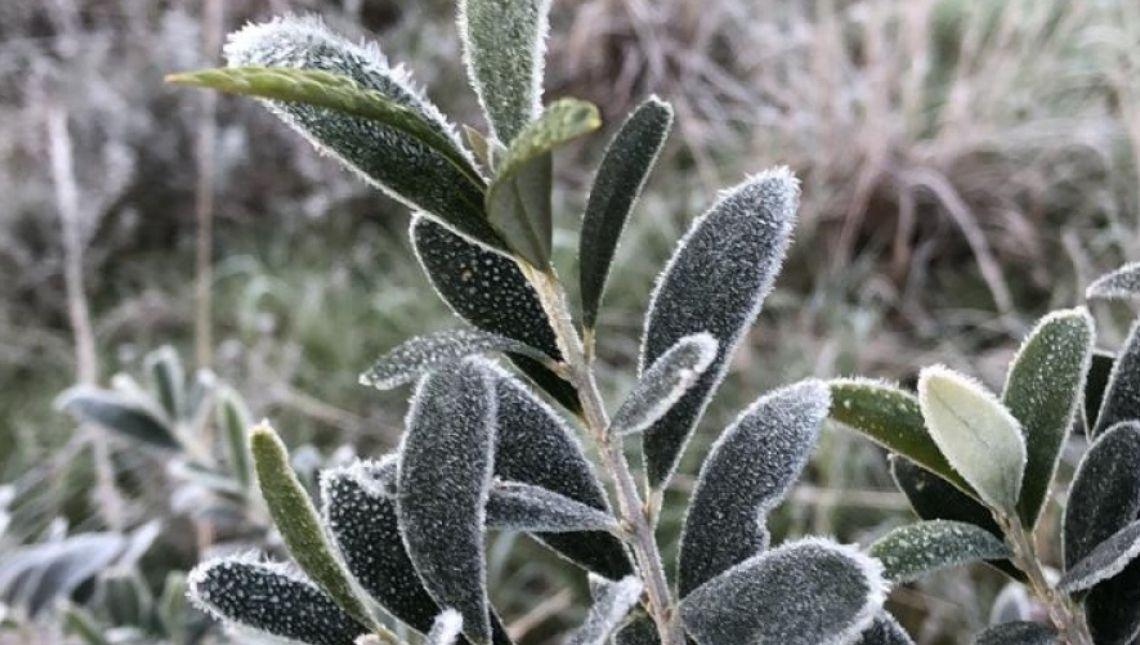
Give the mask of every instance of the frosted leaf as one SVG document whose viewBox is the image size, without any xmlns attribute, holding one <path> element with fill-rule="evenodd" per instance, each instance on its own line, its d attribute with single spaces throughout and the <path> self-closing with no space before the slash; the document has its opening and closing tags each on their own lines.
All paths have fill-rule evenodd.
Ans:
<svg viewBox="0 0 1140 645">
<path fill-rule="evenodd" d="M 82 585 L 123 558 L 125 552 L 130 548 L 129 541 L 123 534 L 109 532 L 76 534 L 58 541 L 33 544 L 7 549 L 0 563 L 0 604 L 22 608 L 29 617 L 34 617 L 60 599 L 68 598 Z"/>
<path fill-rule="evenodd" d="M 621 622 L 632 607 L 637 603 L 643 588 L 641 581 L 636 576 L 628 576 L 618 581 L 612 581 L 590 573 L 591 594 L 593 603 L 583 624 L 565 639 L 565 645 L 605 645 L 610 635 Z"/>
<path fill-rule="evenodd" d="M 1120 422 L 1140 419 L 1140 319 L 1133 323 L 1123 348 L 1119 354 L 1113 367 L 1093 432 L 1091 436 L 1095 437 Z"/>
<path fill-rule="evenodd" d="M 1058 582 L 1057 587 L 1061 592 L 1072 593 L 1085 590 L 1100 582 L 1116 575 L 1140 555 L 1140 521 L 1134 521 L 1094 548 L 1091 553 L 1068 569 Z"/>
<path fill-rule="evenodd" d="M 652 619 L 641 610 L 635 610 L 628 621 L 618 628 L 613 637 L 613 645 L 660 645 L 660 637 L 655 624 Z"/>
<path fill-rule="evenodd" d="M 853 645 L 914 645 L 914 642 L 893 616 L 882 609 L 875 617 L 870 627 L 863 631 Z"/>
<path fill-rule="evenodd" d="M 579 250 L 580 268 L 580 288 L 584 327 L 594 329 L 613 258 L 626 224 L 667 137 L 673 121 L 673 107 L 652 95 L 631 113 L 607 148 L 594 178 L 581 225 Z"/>
<path fill-rule="evenodd" d="M 1064 562 L 1066 571 L 1091 554 L 1096 547 L 1140 516 L 1140 469 L 1135 465 L 1140 464 L 1140 423 L 1130 422 L 1117 425 L 1097 438 L 1090 446 L 1080 462 L 1074 474 L 1063 519 Z"/>
<path fill-rule="evenodd" d="M 895 583 L 912 582 L 933 571 L 981 560 L 988 560 L 1008 558 L 1010 553 L 1006 545 L 990 532 L 972 524 L 942 520 L 931 520 L 908 525 L 894 529 L 870 546 L 868 553 L 882 562 L 886 578 Z"/>
<path fill-rule="evenodd" d="M 66 390 L 57 397 L 54 406 L 68 412 L 80 423 L 91 423 L 112 432 L 121 434 L 125 439 L 141 441 L 151 446 L 163 449 L 178 449 L 181 445 L 168 423 L 157 414 L 144 402 L 116 392 L 87 385 L 77 385 Z"/>
<path fill-rule="evenodd" d="M 1105 395 L 1116 358 L 1115 354 L 1101 350 L 1094 350 L 1091 357 L 1089 369 L 1086 377 L 1082 408 L 1083 412 L 1084 430 L 1087 436 L 1092 436 L 1103 400 Z"/>
<path fill-rule="evenodd" d="M 486 522 L 488 527 L 501 530 L 555 533 L 589 531 L 613 531 L 617 529 L 616 519 L 608 513 L 543 488 L 518 482 L 496 481 L 492 486 L 486 508 Z"/>
<path fill-rule="evenodd" d="M 246 434 L 247 430 L 252 424 L 252 418 L 244 401 L 238 393 L 229 387 L 223 387 L 219 396 L 216 413 L 216 423 L 224 438 L 227 460 L 231 473 L 244 489 L 248 489 L 252 482 L 252 466 Z"/>
<path fill-rule="evenodd" d="M 1031 530 L 1036 524 L 1048 495 L 1062 448 L 1066 441 L 1082 397 L 1086 375 L 1090 364 L 1094 332 L 1093 322 L 1086 309 L 1082 308 L 1053 312 L 1041 319 L 1027 338 L 1011 363 L 1002 396 L 1002 403 L 1020 423 L 1025 441 L 1027 458 L 1018 507 L 1022 525 Z"/>
<path fill-rule="evenodd" d="M 974 645 L 1053 645 L 1059 642 L 1055 631 L 1051 628 L 1040 623 L 1025 621 L 1016 621 L 1001 624 L 991 627 L 978 634 L 974 641 Z"/>
<path fill-rule="evenodd" d="M 159 401 L 170 419 L 177 419 L 182 418 L 187 410 L 185 376 L 185 372 L 179 356 L 171 346 L 166 345 L 147 354 L 145 361 L 147 369 L 151 376 L 152 385 Z"/>
<path fill-rule="evenodd" d="M 528 388 L 501 369 L 492 367 L 498 399 L 498 430 L 494 472 L 496 477 L 544 488 L 608 514 L 610 510 L 602 488 L 579 444 L 564 421 L 547 405 L 538 399 Z M 633 571 L 620 541 L 608 533 L 597 531 L 570 533 L 533 533 L 534 537 L 567 558 L 585 568 L 612 579 L 620 579 Z"/>
<path fill-rule="evenodd" d="M 765 516 L 779 503 L 801 473 L 814 446 L 829 405 L 828 389 L 823 382 L 812 379 L 779 389 L 760 398 L 740 414 L 712 446 L 700 472 L 683 527 L 678 565 L 678 588 L 682 598 L 698 587 L 727 569 L 767 548 L 769 538 Z"/>
<path fill-rule="evenodd" d="M 738 564 L 690 593 L 680 604 L 681 617 L 686 630 L 701 645 L 739 645 L 743 643 L 778 643 L 782 645 L 838 645 L 853 640 L 872 623 L 882 606 L 887 588 L 879 563 L 851 547 L 816 538 L 806 538 L 755 556 Z"/>
<path fill-rule="evenodd" d="M 697 218 L 680 242 L 656 283 L 646 315 L 639 364 L 642 372 L 683 336 L 704 331 L 710 333 L 719 343 L 717 358 L 693 388 L 667 414 L 644 433 L 642 440 L 649 485 L 661 490 L 673 472 L 684 449 L 707 404 L 728 370 L 728 361 L 756 317 L 778 273 L 791 237 L 799 193 L 798 182 L 788 169 L 782 167 L 764 172 L 723 193 L 709 211 Z"/>
<path fill-rule="evenodd" d="M 1087 288 L 1085 294 L 1086 299 L 1133 299 L 1140 296 L 1140 262 L 1124 265 L 1116 270 L 1101 276 L 1095 280 Z"/>
<path fill-rule="evenodd" d="M 410 235 L 417 258 L 437 292 L 459 317 L 480 329 L 516 340 L 556 360 L 562 359 L 553 329 L 533 288 L 524 277 L 515 261 L 472 244 L 433 221 L 417 216 L 412 221 Z M 581 409 L 574 388 L 536 360 L 522 354 L 508 354 L 519 368 L 563 405 L 572 410 Z"/>
<path fill-rule="evenodd" d="M 360 376 L 361 383 L 382 390 L 388 390 L 412 381 L 426 372 L 475 354 L 502 351 L 527 355 L 538 360 L 549 360 L 542 352 L 510 338 L 474 329 L 453 329 L 411 339 L 402 343 L 382 356 L 369 370 Z"/>
<path fill-rule="evenodd" d="M 1031 616 L 1033 609 L 1026 586 L 1019 583 L 1008 583 L 1001 591 L 995 599 L 990 611 L 989 624 L 994 625 L 1002 623 L 1026 620 Z"/>
<path fill-rule="evenodd" d="M 918 398 L 890 383 L 864 378 L 833 379 L 829 382 L 832 404 L 829 416 L 865 436 L 888 450 L 899 454 L 944 478 L 971 496 L 975 494 L 969 484 L 951 467 L 926 428 Z"/>
<path fill-rule="evenodd" d="M 651 367 L 645 371 L 612 418 L 609 432 L 620 436 L 641 432 L 664 416 L 701 376 L 716 356 L 718 342 L 708 333 L 698 333 L 684 337 L 655 361 Z"/>
<path fill-rule="evenodd" d="M 375 121 L 308 104 L 264 101 L 269 109 L 323 152 L 333 156 L 374 186 L 415 209 L 421 209 L 448 223 L 470 239 L 501 248 L 501 243 L 487 223 L 482 208 L 483 186 L 475 183 L 439 152 L 405 132 Z M 412 82 L 403 67 L 391 67 L 375 45 L 357 45 L 329 31 L 318 18 L 289 16 L 248 26 L 230 35 L 224 54 L 230 67 L 263 66 L 314 70 L 340 74 L 398 104 L 419 111 L 429 123 L 474 165 L 451 125 Z"/>
<path fill-rule="evenodd" d="M 463 633 L 476 645 L 486 644 L 492 639 L 484 557 L 484 510 L 491 481 L 496 407 L 493 385 L 480 361 L 468 359 L 427 375 L 419 384 L 408 412 L 398 465 L 397 518 L 408 554 L 429 593 L 441 606 L 453 608 L 463 616 Z"/>
<path fill-rule="evenodd" d="M 1012 515 L 1016 511 L 1026 460 L 1026 445 L 1018 422 L 998 400 L 978 382 L 941 366 L 933 366 L 921 370 L 918 383 L 919 401 L 930 434 L 951 465 L 971 486 L 987 505 Z"/>
<path fill-rule="evenodd" d="M 1120 572 L 1113 577 L 1103 581 L 1092 588 L 1085 599 L 1085 608 L 1086 618 L 1094 643 L 1100 643 L 1124 645 L 1135 642 L 1140 636 L 1140 560 L 1135 559 Z"/>
<path fill-rule="evenodd" d="M 455 645 L 460 642 L 463 620 L 461 615 L 453 609 L 447 609 L 438 615 L 426 637 L 424 645 Z"/>
<path fill-rule="evenodd" d="M 541 106 L 545 45 L 548 29 L 550 0 L 460 0 L 458 22 L 469 79 L 475 90 L 495 137 L 505 145 L 509 144 L 529 122 L 538 116 Z"/>
<path fill-rule="evenodd" d="M 188 594 L 198 607 L 221 620 L 230 621 L 280 637 L 315 645 L 352 645 L 357 637 L 369 632 L 368 628 L 355 620 L 309 581 L 280 564 L 260 563 L 249 558 L 231 557 L 211 561 L 198 565 L 188 576 Z"/>
</svg>

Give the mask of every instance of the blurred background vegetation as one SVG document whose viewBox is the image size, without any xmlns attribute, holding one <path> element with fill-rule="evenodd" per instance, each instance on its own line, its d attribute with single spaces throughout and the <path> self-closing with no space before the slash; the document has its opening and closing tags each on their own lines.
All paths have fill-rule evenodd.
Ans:
<svg viewBox="0 0 1140 645">
<path fill-rule="evenodd" d="M 622 244 L 600 326 L 603 385 L 612 401 L 633 383 L 642 312 L 655 276 L 688 223 L 711 203 L 717 189 L 774 164 L 788 164 L 804 182 L 800 224 L 785 270 L 689 453 L 698 455 L 739 407 L 774 385 L 810 375 L 862 374 L 908 381 L 921 365 L 942 361 L 996 386 L 1022 334 L 1046 310 L 1076 304 L 1088 279 L 1140 254 L 1140 6 L 1130 0 L 556 0 L 547 66 L 547 99 L 571 95 L 598 103 L 611 129 L 645 94 L 658 93 L 677 109 L 677 125 Z M 357 375 L 379 354 L 410 335 L 456 324 L 416 266 L 406 235 L 408 212 L 321 157 L 252 102 L 163 86 L 164 73 L 216 64 L 221 35 L 249 21 L 291 11 L 320 13 L 335 31 L 378 41 L 390 60 L 406 64 L 434 101 L 456 121 L 483 126 L 461 68 L 451 0 L 55 0 L 0 3 L 0 481 L 0 553 L 89 531 L 135 531 L 158 518 L 159 532 L 135 563 L 143 591 L 159 599 L 167 570 L 184 569 L 219 546 L 197 516 L 187 535 L 187 508 L 163 455 L 76 425 L 52 405 L 56 394 L 77 381 L 107 384 L 117 372 L 141 375 L 146 352 L 170 343 L 189 366 L 212 369 L 316 463 L 350 454 L 377 455 L 396 445 L 406 392 L 380 394 L 357 385 Z M 837 428 L 827 433 L 800 488 L 779 515 L 777 535 L 816 531 L 862 542 L 905 517 L 905 502 L 893 489 L 882 452 Z M 494 600 L 526 643 L 544 643 L 575 622 L 585 592 L 579 575 L 525 540 L 503 535 L 491 547 Z M 985 623 L 1001 579 L 983 566 L 896 591 L 891 604 L 920 643 L 956 642 Z M 577 145 L 557 158 L 558 267 L 573 278 L 577 223 L 606 134 Z M 63 621 L 23 616 L 12 603 L 0 639 L 63 638 Z M 1101 346 L 1115 348 L 1123 333 L 1121 311 L 1098 310 Z M 662 530 L 668 558 L 680 518 L 666 514 Z M 87 584 L 72 595 L 80 605 L 108 586 Z M 203 276 L 198 247 L 206 240 L 212 272 Z M 692 478 L 679 477 L 674 494 L 683 495 Z M 114 612 L 96 613 L 102 624 L 117 624 Z M 204 276 L 211 302 L 195 287 Z"/>
</svg>

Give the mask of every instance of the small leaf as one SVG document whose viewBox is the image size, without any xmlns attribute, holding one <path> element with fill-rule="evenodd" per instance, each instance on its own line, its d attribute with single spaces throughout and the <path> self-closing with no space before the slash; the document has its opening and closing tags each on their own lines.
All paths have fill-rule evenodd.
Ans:
<svg viewBox="0 0 1140 645">
<path fill-rule="evenodd" d="M 80 423 L 92 423 L 110 431 L 121 434 L 127 439 L 141 441 L 153 447 L 164 449 L 179 449 L 181 445 L 168 423 L 155 414 L 146 403 L 115 392 L 79 384 L 61 393 L 55 403 L 56 407 L 67 411 Z"/>
<path fill-rule="evenodd" d="M 1094 350 L 1091 357 L 1090 364 L 1086 377 L 1083 401 L 1084 421 L 1084 431 L 1086 435 L 1091 437 L 1102 405 L 1116 358 L 1115 354 L 1101 350 Z"/>
<path fill-rule="evenodd" d="M 1069 568 L 1057 583 L 1058 590 L 1067 593 L 1074 593 L 1088 589 L 1102 581 L 1114 577 L 1140 555 L 1140 521 L 1134 521 L 1095 547 L 1092 552 Z"/>
<path fill-rule="evenodd" d="M 1018 422 L 998 400 L 979 383 L 941 366 L 922 369 L 918 385 L 919 399 L 928 430 L 945 457 L 988 505 L 1010 515 L 1015 514 L 1026 461 L 1026 447 Z"/>
<path fill-rule="evenodd" d="M 224 388 L 220 396 L 217 411 L 217 423 L 225 440 L 226 454 L 231 472 L 244 489 L 249 489 L 252 480 L 251 463 L 246 435 L 247 429 L 252 426 L 252 419 L 243 399 L 237 392 L 229 388 Z"/>
<path fill-rule="evenodd" d="M 398 468 L 397 518 L 408 554 L 430 595 L 442 606 L 453 608 L 463 616 L 463 633 L 476 645 L 491 642 L 491 627 L 484 557 L 484 511 L 491 482 L 496 421 L 496 397 L 485 367 L 473 358 L 429 374 L 419 384 L 408 413 Z"/>
<path fill-rule="evenodd" d="M 715 576 L 767 548 L 769 538 L 765 517 L 784 497 L 804 468 L 829 405 L 828 389 L 820 380 L 807 380 L 765 395 L 748 407 L 724 432 L 712 447 L 700 473 L 685 519 L 678 562 L 678 587 L 682 598 Z"/>
<path fill-rule="evenodd" d="M 863 631 L 853 645 L 914 645 L 913 641 L 893 616 L 883 609 L 876 616 L 870 627 Z"/>
<path fill-rule="evenodd" d="M 550 152 L 557 147 L 598 128 L 601 123 L 597 108 L 589 103 L 573 99 L 562 99 L 547 107 L 539 118 L 525 127 L 512 142 L 497 167 L 497 172 L 487 191 L 485 205 L 489 223 L 514 251 L 535 267 L 544 268 L 549 264 L 552 243 L 551 166 Z"/>
<path fill-rule="evenodd" d="M 436 617 L 431 628 L 426 637 L 424 645 L 455 645 L 460 642 L 463 620 L 461 615 L 453 609 L 446 609 Z"/>
<path fill-rule="evenodd" d="M 784 645 L 815 645 L 848 642 L 871 625 L 883 604 L 886 588 L 878 562 L 849 547 L 814 538 L 783 544 L 780 548 L 751 557 L 693 591 L 681 602 L 680 609 L 684 626 L 700 645 L 739 645 L 743 643 L 780 643 Z"/>
<path fill-rule="evenodd" d="M 673 121 L 673 111 L 670 105 L 652 95 L 628 117 L 606 150 L 596 173 L 581 225 L 579 250 L 580 284 L 584 327 L 591 329 L 596 326 L 598 310 L 603 297 L 612 261 L 628 219 L 664 144 Z"/>
<path fill-rule="evenodd" d="M 354 619 L 309 581 L 280 564 L 260 563 L 241 558 L 225 558 L 200 564 L 191 572 L 188 580 L 190 597 L 198 607 L 219 619 L 235 622 L 280 637 L 315 645 L 351 645 L 358 636 L 370 632 L 367 627 Z"/>
<path fill-rule="evenodd" d="M 708 333 L 698 333 L 684 337 L 654 362 L 652 366 L 643 374 L 611 420 L 609 432 L 621 436 L 638 433 L 644 430 L 664 416 L 672 407 L 696 382 L 716 357 L 718 342 Z"/>
<path fill-rule="evenodd" d="M 1056 632 L 1051 628 L 1040 623 L 1025 621 L 1016 621 L 997 625 L 989 628 L 978 634 L 974 641 L 975 645 L 1053 645 L 1058 642 Z"/>
<path fill-rule="evenodd" d="M 591 573 L 589 578 L 593 603 L 583 624 L 565 639 L 565 645 L 605 645 L 611 634 L 638 600 L 643 588 L 642 582 L 635 576 L 628 576 L 618 581 L 611 581 Z"/>
<path fill-rule="evenodd" d="M 1140 262 L 1125 265 L 1116 270 L 1101 276 L 1088 286 L 1085 293 L 1086 299 L 1133 299 L 1140 296 Z"/>
<path fill-rule="evenodd" d="M 152 383 L 158 399 L 170 420 L 179 419 L 183 417 L 187 408 L 185 397 L 185 373 L 180 359 L 176 351 L 168 345 L 149 353 L 146 357 L 146 366 L 151 375 Z"/>
<path fill-rule="evenodd" d="M 933 571 L 981 560 L 1007 559 L 1011 554 L 1004 543 L 986 530 L 972 524 L 942 520 L 933 520 L 908 525 L 894 529 L 871 545 L 868 553 L 882 561 L 886 578 L 894 583 L 912 582 Z"/>
<path fill-rule="evenodd" d="M 459 317 L 480 329 L 516 340 L 539 350 L 555 360 L 562 360 L 553 329 L 533 288 L 523 275 L 515 261 L 472 244 L 433 221 L 417 216 L 411 223 L 411 238 L 417 258 L 439 295 Z M 525 355 L 510 354 L 511 361 L 559 402 L 572 411 L 581 410 L 575 388 L 538 362 Z"/>
<path fill-rule="evenodd" d="M 1018 507 L 1022 525 L 1031 530 L 1036 524 L 1049 492 L 1061 451 L 1067 438 L 1082 396 L 1085 378 L 1090 363 L 1094 331 L 1093 320 L 1084 308 L 1053 312 L 1041 319 L 1027 338 L 1011 363 L 1002 396 L 1002 403 L 1020 423 L 1025 442 L 1027 458 Z"/>
<path fill-rule="evenodd" d="M 1106 430 L 1121 422 L 1140 419 L 1140 319 L 1137 319 L 1130 330 L 1123 349 L 1119 354 L 1113 367 L 1097 420 L 1091 437 L 1096 437 Z"/>
<path fill-rule="evenodd" d="M 1063 519 L 1064 562 L 1066 571 L 1090 555 L 1096 547 L 1140 516 L 1140 445 L 1140 422 L 1121 423 L 1099 436 L 1091 445 L 1081 460 L 1074 474 Z"/>
<path fill-rule="evenodd" d="M 156 609 L 161 627 L 174 643 L 188 642 L 188 633 L 190 629 L 191 615 L 187 604 L 188 584 L 186 573 L 181 571 L 170 571 L 165 578 L 162 591 Z"/>
<path fill-rule="evenodd" d="M 288 451 L 272 427 L 264 423 L 250 430 L 250 449 L 259 488 L 270 514 L 290 553 L 301 569 L 335 602 L 362 624 L 373 626 L 373 618 L 356 593 L 347 571 L 334 554 L 333 547 L 329 544 L 316 509 L 290 465 Z"/>
<path fill-rule="evenodd" d="M 951 467 L 926 428 L 918 398 L 888 383 L 869 379 L 855 378 L 851 379 L 836 379 L 829 382 L 832 402 L 830 417 L 849 427 L 887 449 L 899 454 L 937 474 L 972 497 L 976 495 L 968 483 Z"/>
<path fill-rule="evenodd" d="M 756 317 L 773 284 L 790 240 L 798 199 L 798 182 L 785 167 L 764 172 L 725 192 L 711 209 L 695 220 L 657 280 L 646 316 L 639 365 L 642 372 L 684 336 L 706 331 L 719 341 L 717 358 L 693 388 L 666 415 L 644 433 L 642 439 L 648 482 L 653 489 L 663 489 L 674 470 L 684 449 L 707 404 L 728 370 L 728 361 Z"/>
<path fill-rule="evenodd" d="M 453 329 L 413 338 L 402 343 L 382 356 L 369 370 L 360 376 L 360 383 L 381 390 L 388 390 L 412 381 L 427 372 L 472 355 L 501 351 L 526 355 L 541 361 L 551 360 L 545 354 L 518 341 L 500 335 L 474 329 Z"/>
<path fill-rule="evenodd" d="M 500 530 L 553 533 L 591 531 L 616 531 L 617 520 L 610 514 L 543 488 L 517 482 L 496 481 L 492 486 L 486 508 L 486 523 L 488 527 Z"/>
</svg>

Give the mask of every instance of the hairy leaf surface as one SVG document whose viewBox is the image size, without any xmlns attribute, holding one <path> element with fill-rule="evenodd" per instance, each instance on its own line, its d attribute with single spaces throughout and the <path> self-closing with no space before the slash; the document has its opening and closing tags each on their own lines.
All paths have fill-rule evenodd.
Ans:
<svg viewBox="0 0 1140 645">
<path fill-rule="evenodd" d="M 1086 617 L 1094 642 L 1098 644 L 1123 645 L 1134 643 L 1140 636 L 1140 560 L 1135 559 L 1119 573 L 1113 577 L 1103 581 L 1092 588 L 1085 600 Z"/>
<path fill-rule="evenodd" d="M 1131 523 L 1095 547 L 1090 553 L 1067 570 L 1056 585 L 1058 589 L 1067 593 L 1072 593 L 1085 590 L 1102 581 L 1115 576 L 1140 555 L 1140 520 Z"/>
<path fill-rule="evenodd" d="M 1087 436 L 1092 436 L 1116 359 L 1115 354 L 1101 350 L 1094 350 L 1087 375 L 1083 400 L 1084 424 L 1083 428 Z"/>
<path fill-rule="evenodd" d="M 636 576 L 628 576 L 618 581 L 612 581 L 595 574 L 590 574 L 590 584 L 593 603 L 582 625 L 567 637 L 564 645 L 605 645 L 611 634 L 638 600 L 643 588 L 642 582 Z"/>
<path fill-rule="evenodd" d="M 914 645 L 914 642 L 892 615 L 882 609 L 876 616 L 870 627 L 863 631 L 853 645 Z"/>
<path fill-rule="evenodd" d="M 1101 276 L 1086 288 L 1085 299 L 1130 299 L 1140 296 L 1140 262 L 1125 265 L 1116 270 Z"/>
<path fill-rule="evenodd" d="M 1010 556 L 1009 548 L 998 538 L 984 529 L 972 524 L 943 520 L 931 520 L 904 526 L 895 529 L 875 542 L 869 549 L 869 554 L 879 559 L 883 564 L 886 578 L 896 583 L 915 581 L 929 572 L 980 560 L 1004 559 Z"/>
<path fill-rule="evenodd" d="M 611 514 L 541 487 L 518 482 L 496 481 L 492 486 L 486 508 L 487 527 L 501 530 L 558 533 L 589 531 L 613 531 L 617 529 L 617 521 Z"/>
<path fill-rule="evenodd" d="M 1140 318 L 1132 326 L 1124 345 L 1114 364 L 1092 435 L 1095 437 L 1118 423 L 1140 419 Z"/>
<path fill-rule="evenodd" d="M 181 445 L 168 424 L 157 415 L 143 402 L 115 392 L 86 385 L 77 385 L 61 393 L 55 403 L 57 408 L 67 411 L 80 423 L 92 423 L 112 432 L 118 433 L 128 439 L 141 441 L 151 446 L 163 449 L 176 449 Z"/>
<path fill-rule="evenodd" d="M 1026 621 L 1016 621 L 1001 624 L 991 627 L 978 634 L 974 641 L 975 645 L 1053 645 L 1058 642 L 1056 632 L 1051 628 L 1041 623 Z"/>
<path fill-rule="evenodd" d="M 475 329 L 453 329 L 411 339 L 402 343 L 385 354 L 366 372 L 360 376 L 361 383 L 382 390 L 388 390 L 412 381 L 429 371 L 472 355 L 498 351 L 509 352 L 526 355 L 537 360 L 549 360 L 545 354 L 516 340 L 496 334 Z"/>
<path fill-rule="evenodd" d="M 1074 475 L 1063 520 L 1064 561 L 1067 571 L 1091 554 L 1096 547 L 1140 516 L 1140 445 L 1140 422 L 1120 423 L 1096 439 L 1081 460 Z"/>
<path fill-rule="evenodd" d="M 641 432 L 664 416 L 693 385 L 707 369 L 716 356 L 718 344 L 715 338 L 705 332 L 684 337 L 658 359 L 642 375 L 611 420 L 609 432 L 620 436 Z"/>
</svg>

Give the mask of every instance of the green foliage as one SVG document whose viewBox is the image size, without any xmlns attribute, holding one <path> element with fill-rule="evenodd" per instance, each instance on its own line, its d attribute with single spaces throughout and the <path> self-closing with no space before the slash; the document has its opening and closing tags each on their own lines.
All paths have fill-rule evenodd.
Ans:
<svg viewBox="0 0 1140 645">
<path fill-rule="evenodd" d="M 895 529 L 872 544 L 868 552 L 883 563 L 885 577 L 895 583 L 913 581 L 932 571 L 978 560 L 1002 559 L 1010 555 L 1008 547 L 991 533 L 973 524 L 941 520 L 932 520 L 908 525 Z"/>
<path fill-rule="evenodd" d="M 653 363 L 638 380 L 633 390 L 628 394 L 611 421 L 608 432 L 622 436 L 641 432 L 663 417 L 696 382 L 716 357 L 718 342 L 706 332 L 684 337 Z"/>
</svg>

